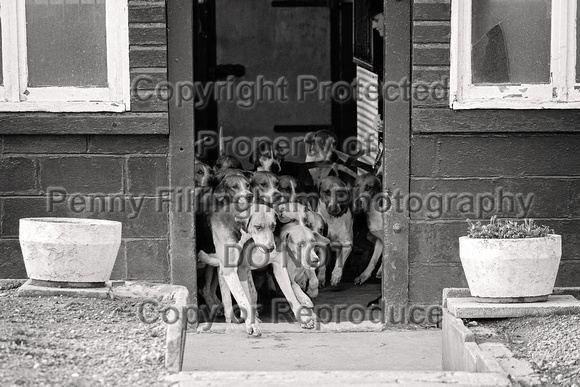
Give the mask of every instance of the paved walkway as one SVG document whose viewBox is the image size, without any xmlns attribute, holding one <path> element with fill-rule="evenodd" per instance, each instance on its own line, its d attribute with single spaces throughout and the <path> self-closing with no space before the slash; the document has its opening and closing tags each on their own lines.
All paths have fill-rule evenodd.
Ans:
<svg viewBox="0 0 580 387">
<path fill-rule="evenodd" d="M 276 332 L 281 328 L 271 329 L 267 327 L 282 324 L 266 324 L 262 338 L 248 337 L 244 332 L 220 333 L 191 333 L 187 335 L 183 367 L 183 371 L 315 371 L 319 370 L 330 371 L 360 370 L 387 371 L 393 370 L 400 371 L 430 371 L 441 370 L 441 329 L 404 330 L 376 332 L 311 332 L 307 333 L 295 332 Z"/>
</svg>

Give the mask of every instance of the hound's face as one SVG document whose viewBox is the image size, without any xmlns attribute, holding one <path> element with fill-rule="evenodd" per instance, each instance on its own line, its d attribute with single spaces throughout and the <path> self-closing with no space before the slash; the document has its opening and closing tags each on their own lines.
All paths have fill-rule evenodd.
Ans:
<svg viewBox="0 0 580 387">
<path fill-rule="evenodd" d="M 328 226 L 324 219 L 321 215 L 317 213 L 309 210 L 306 214 L 307 218 L 306 226 L 315 233 L 325 237 L 328 235 Z"/>
<path fill-rule="evenodd" d="M 298 181 L 294 176 L 284 175 L 279 178 L 280 183 L 279 184 L 279 189 L 282 195 L 286 201 L 291 202 L 296 201 L 296 195 L 299 191 L 299 186 Z"/>
<path fill-rule="evenodd" d="M 251 182 L 251 186 L 257 198 L 258 203 L 271 204 L 269 205 L 279 202 L 282 195 L 278 189 L 279 185 L 279 178 L 271 172 L 262 171 L 254 172 Z"/>
<path fill-rule="evenodd" d="M 250 190 L 250 185 L 248 179 L 243 176 L 235 175 L 231 175 L 223 178 L 214 191 L 216 198 L 221 201 L 225 200 L 231 203 L 248 203 L 252 201 L 253 196 Z"/>
<path fill-rule="evenodd" d="M 258 145 L 256 152 L 254 163 L 257 171 L 268 171 L 274 173 L 280 172 L 281 168 L 281 162 L 283 161 L 284 157 L 281 150 L 278 146 L 274 146 L 271 142 L 261 141 Z"/>
<path fill-rule="evenodd" d="M 276 247 L 274 239 L 274 231 L 276 227 L 276 215 L 274 210 L 267 206 L 260 204 L 253 204 L 251 207 L 242 213 L 236 216 L 236 221 L 240 223 L 242 227 L 252 238 L 258 249 L 264 254 L 272 252 Z"/>
<path fill-rule="evenodd" d="M 305 138 L 306 148 L 306 155 L 307 153 L 306 161 L 325 161 L 330 160 L 331 156 L 337 145 L 336 137 L 329 131 L 324 130 L 313 133 L 308 133 Z"/>
<path fill-rule="evenodd" d="M 218 158 L 213 168 L 215 173 L 217 174 L 222 171 L 228 169 L 242 169 L 242 165 L 240 161 L 234 157 L 232 156 L 223 155 L 219 157 Z"/>
<path fill-rule="evenodd" d="M 307 226 L 308 220 L 308 214 L 310 211 L 303 205 L 299 203 L 295 202 L 290 202 L 281 204 L 277 208 L 278 216 L 280 221 L 287 224 L 290 223 L 298 225 Z"/>
<path fill-rule="evenodd" d="M 329 176 L 321 180 L 319 187 L 319 199 L 326 207 L 329 214 L 337 217 L 346 213 L 350 204 L 351 196 L 350 190 L 344 182 L 337 177 L 333 176 Z"/>
<path fill-rule="evenodd" d="M 195 187 L 206 187 L 210 186 L 211 180 L 213 179 L 214 173 L 211 167 L 204 163 L 200 162 L 196 162 L 194 168 L 194 179 Z"/>
<path fill-rule="evenodd" d="M 372 203 L 373 198 L 381 192 L 381 184 L 378 178 L 371 173 L 368 173 L 357 177 L 355 183 L 353 197 L 354 195 L 353 206 L 355 212 L 367 211 Z"/>
<path fill-rule="evenodd" d="M 294 258 L 295 259 L 300 261 L 303 267 L 313 269 L 319 266 L 322 262 L 322 260 L 317 253 L 317 248 L 324 244 L 328 244 L 329 240 L 320 236 L 316 236 L 311 230 L 304 226 L 296 225 L 289 228 L 283 237 L 286 244 L 286 249 L 293 254 Z"/>
</svg>

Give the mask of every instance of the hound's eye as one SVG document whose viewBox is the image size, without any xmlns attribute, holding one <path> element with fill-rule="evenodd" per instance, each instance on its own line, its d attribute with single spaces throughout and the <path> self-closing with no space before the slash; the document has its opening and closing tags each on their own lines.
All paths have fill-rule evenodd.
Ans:
<svg viewBox="0 0 580 387">
<path fill-rule="evenodd" d="M 267 184 L 265 182 L 261 182 L 259 185 L 262 187 L 266 187 Z"/>
<path fill-rule="evenodd" d="M 296 219 L 292 219 L 291 222 L 297 224 L 298 224 L 298 220 Z"/>
<path fill-rule="evenodd" d="M 323 191 L 323 194 L 327 196 L 330 196 L 331 195 L 331 191 L 330 190 L 327 190 Z"/>
<path fill-rule="evenodd" d="M 303 218 L 302 220 L 305 225 L 307 222 L 307 218 Z"/>
<path fill-rule="evenodd" d="M 255 226 L 255 229 L 258 231 L 260 231 L 264 228 L 261 226 Z"/>
<path fill-rule="evenodd" d="M 239 185 L 238 184 L 234 184 L 236 185 L 232 186 L 232 188 L 237 190 L 238 188 L 239 190 Z"/>
<path fill-rule="evenodd" d="M 305 246 L 305 242 L 301 242 L 297 245 L 302 248 L 303 247 Z"/>
<path fill-rule="evenodd" d="M 290 192 L 290 191 L 289 187 L 281 187 L 280 189 L 284 192 Z"/>
<path fill-rule="evenodd" d="M 270 227 L 272 231 L 274 231 L 276 227 L 276 224 L 272 224 Z"/>
<path fill-rule="evenodd" d="M 305 222 L 306 227 L 310 228 L 310 229 L 312 228 L 312 224 L 310 222 L 306 221 Z"/>
<path fill-rule="evenodd" d="M 198 174 L 203 174 L 203 171 L 202 170 L 198 170 L 197 173 Z"/>
</svg>

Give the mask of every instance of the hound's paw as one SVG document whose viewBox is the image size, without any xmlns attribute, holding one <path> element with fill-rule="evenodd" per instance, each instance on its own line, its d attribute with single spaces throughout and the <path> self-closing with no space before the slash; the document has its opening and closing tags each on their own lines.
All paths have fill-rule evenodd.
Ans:
<svg viewBox="0 0 580 387">
<path fill-rule="evenodd" d="M 314 329 L 318 320 L 318 318 L 314 312 L 315 311 L 311 310 L 311 315 L 308 321 L 304 322 L 301 322 L 301 328 L 306 329 Z"/>
<path fill-rule="evenodd" d="M 256 324 L 250 324 L 246 326 L 246 329 L 249 336 L 256 337 L 261 337 L 262 334 L 260 329 L 258 325 Z"/>
<path fill-rule="evenodd" d="M 309 287 L 307 291 L 307 295 L 311 298 L 316 298 L 318 295 L 318 286 L 311 286 L 313 287 Z"/>
<path fill-rule="evenodd" d="M 332 273 L 331 280 L 331 286 L 336 286 L 340 283 L 342 276 L 342 269 L 339 269 L 335 268 Z"/>
<path fill-rule="evenodd" d="M 370 273 L 368 273 L 365 271 L 359 276 L 355 278 L 354 283 L 359 285 L 363 283 L 369 279 L 370 277 Z"/>
<path fill-rule="evenodd" d="M 326 285 L 326 280 L 324 279 L 320 279 L 319 277 L 319 282 L 318 287 L 320 288 L 324 288 Z"/>
</svg>

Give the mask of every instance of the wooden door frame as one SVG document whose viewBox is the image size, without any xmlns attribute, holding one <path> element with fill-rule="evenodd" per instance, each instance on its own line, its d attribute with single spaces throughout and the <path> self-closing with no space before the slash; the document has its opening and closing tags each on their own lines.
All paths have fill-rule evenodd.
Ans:
<svg viewBox="0 0 580 387">
<path fill-rule="evenodd" d="M 400 98 L 395 101 L 384 100 L 384 129 L 384 153 L 385 157 L 383 186 L 393 192 L 397 191 L 406 198 L 410 192 L 410 160 L 411 100 Z M 387 305 L 409 305 L 409 214 L 405 211 L 396 212 L 392 209 L 384 219 L 384 239 L 382 294 Z M 385 26 L 383 80 L 399 82 L 405 79 L 411 81 L 411 55 L 412 51 L 411 32 L 411 0 L 384 0 Z M 191 187 L 194 177 L 195 142 L 194 101 L 185 101 L 179 106 L 169 103 L 169 126 L 170 130 L 168 159 L 169 183 L 171 188 Z M 191 211 L 177 211 L 177 206 L 169 205 L 169 255 L 172 284 L 185 285 L 189 289 L 191 303 L 197 306 L 197 279 L 195 255 L 195 213 Z M 180 82 L 193 82 L 193 16 L 193 5 L 191 0 L 166 1 L 168 30 L 168 80 L 173 84 Z"/>
<path fill-rule="evenodd" d="M 402 212 L 392 207 L 383 218 L 384 242 L 382 284 L 382 290 L 384 305 L 385 321 L 389 321 L 388 307 L 407 307 L 409 302 L 409 229 L 410 219 L 404 205 Z M 410 149 L 411 115 L 412 103 L 410 98 L 399 98 L 393 102 L 384 98 L 383 111 L 384 125 L 383 129 L 384 139 L 383 187 L 393 193 L 398 193 L 407 199 L 410 191 Z M 399 85 L 403 79 L 411 83 L 412 51 L 411 31 L 412 25 L 411 0 L 384 0 L 385 31 L 384 36 L 384 63 L 383 76 L 384 82 L 394 82 Z"/>
<path fill-rule="evenodd" d="M 194 100 L 184 101 L 178 105 L 172 98 L 169 102 L 169 142 L 168 161 L 169 183 L 170 188 L 176 190 L 183 189 L 186 195 L 189 189 L 193 189 L 195 149 Z M 169 228 L 169 253 L 171 283 L 186 286 L 189 292 L 190 304 L 197 305 L 197 272 L 195 256 L 195 212 L 182 209 L 173 202 L 175 195 L 171 195 L 172 200 L 169 204 L 168 216 Z M 167 0 L 167 53 L 168 81 L 174 85 L 180 82 L 193 82 L 194 69 L 193 64 L 193 0 Z"/>
</svg>

